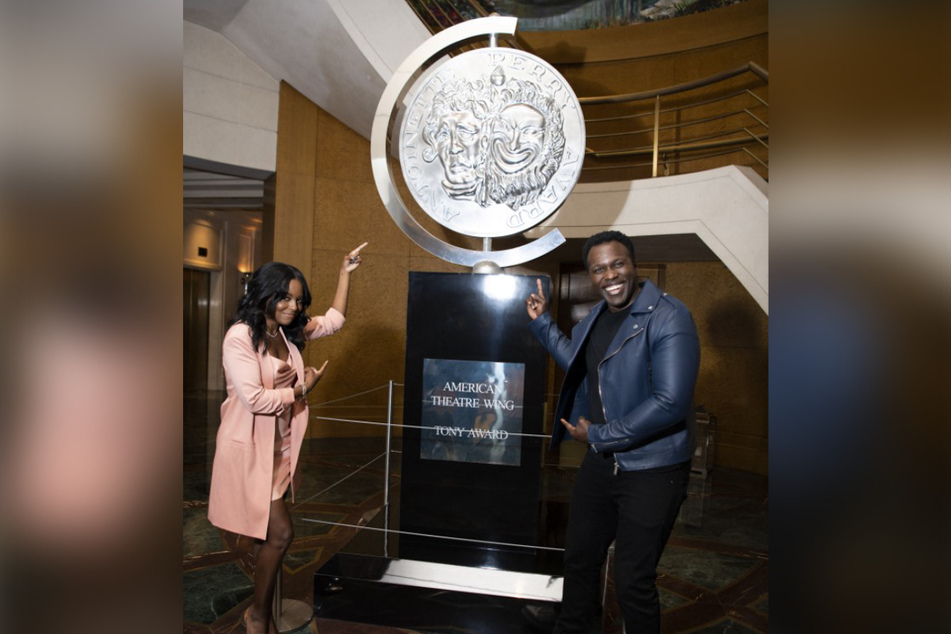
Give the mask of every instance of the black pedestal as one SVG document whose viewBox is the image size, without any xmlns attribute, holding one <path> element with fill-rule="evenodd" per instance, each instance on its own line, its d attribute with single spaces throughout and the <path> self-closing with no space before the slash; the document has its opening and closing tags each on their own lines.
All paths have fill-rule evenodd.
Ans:
<svg viewBox="0 0 951 634">
<path fill-rule="evenodd" d="M 367 531 L 361 533 L 315 575 L 314 613 L 324 618 L 409 628 L 422 632 L 466 632 L 481 634 L 523 634 L 531 629 L 520 610 L 526 605 L 560 601 L 563 539 L 559 530 L 539 530 L 540 518 L 562 525 L 561 502 L 540 504 L 542 455 L 548 440 L 543 434 L 547 353 L 529 332 L 525 300 L 536 288 L 536 276 L 411 273 L 407 314 L 407 341 L 400 485 L 392 493 L 392 508 L 370 520 Z M 541 278 L 549 295 L 549 278 Z"/>
<path fill-rule="evenodd" d="M 525 299 L 536 290 L 536 276 L 423 273 L 410 273 L 404 399 L 404 426 L 400 518 L 400 554 L 406 558 L 455 564 L 531 571 L 536 553 L 521 546 L 537 545 L 540 468 L 544 442 L 542 434 L 546 352 L 528 331 Z M 439 548 L 432 548 L 433 538 L 418 538 L 414 533 L 462 539 L 443 540 Z"/>
</svg>

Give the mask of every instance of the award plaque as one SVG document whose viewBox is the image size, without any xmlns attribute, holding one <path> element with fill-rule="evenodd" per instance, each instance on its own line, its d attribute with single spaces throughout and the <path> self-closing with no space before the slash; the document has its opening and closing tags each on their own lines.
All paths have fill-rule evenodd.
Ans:
<svg viewBox="0 0 951 634">
<path fill-rule="evenodd" d="M 424 359 L 423 374 L 422 432 L 420 454 L 421 459 L 517 466 L 521 464 L 521 442 L 525 365 L 521 363 L 509 363 L 489 361 L 467 361 L 440 359 Z"/>
</svg>

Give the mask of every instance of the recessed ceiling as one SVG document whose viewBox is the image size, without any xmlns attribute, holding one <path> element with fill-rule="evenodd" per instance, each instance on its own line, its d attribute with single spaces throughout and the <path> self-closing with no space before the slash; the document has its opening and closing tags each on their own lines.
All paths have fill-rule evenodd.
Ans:
<svg viewBox="0 0 951 634">
<path fill-rule="evenodd" d="M 259 179 L 227 175 L 183 167 L 183 210 L 228 210 L 259 211 L 263 210 L 264 181 Z"/>
</svg>

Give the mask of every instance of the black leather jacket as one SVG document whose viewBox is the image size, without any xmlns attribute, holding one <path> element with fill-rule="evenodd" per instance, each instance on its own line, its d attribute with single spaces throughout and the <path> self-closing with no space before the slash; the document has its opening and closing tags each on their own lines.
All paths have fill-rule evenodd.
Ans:
<svg viewBox="0 0 951 634">
<path fill-rule="evenodd" d="M 693 394 L 699 368 L 699 342 L 691 313 L 681 301 L 669 296 L 648 280 L 644 283 L 599 367 L 601 396 L 606 424 L 589 426 L 588 437 L 591 451 L 612 452 L 619 470 L 628 471 L 673 465 L 690 460 L 693 453 Z M 562 417 L 575 424 L 580 416 L 589 417 L 584 344 L 596 319 L 606 305 L 602 300 L 574 327 L 570 339 L 560 331 L 547 312 L 531 322 L 528 326 L 566 373 L 556 409 L 551 443 L 552 449 L 568 435 L 560 421 Z"/>
</svg>

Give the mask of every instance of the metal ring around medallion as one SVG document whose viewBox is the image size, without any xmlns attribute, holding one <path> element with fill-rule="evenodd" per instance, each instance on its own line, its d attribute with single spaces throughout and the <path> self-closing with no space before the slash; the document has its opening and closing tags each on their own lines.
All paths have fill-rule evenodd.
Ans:
<svg viewBox="0 0 951 634">
<path fill-rule="evenodd" d="M 408 211 L 395 186 L 388 156 L 396 104 L 406 104 L 398 137 L 403 179 L 419 206 L 436 221 L 454 232 L 486 239 L 526 231 L 554 213 L 577 182 L 583 158 L 584 124 L 578 102 L 564 78 L 542 59 L 516 49 L 493 47 L 470 51 L 430 68 L 408 89 L 419 69 L 461 44 L 483 35 L 514 34 L 517 18 L 491 17 L 463 22 L 430 38 L 403 61 L 387 86 L 376 111 L 371 138 L 371 162 L 377 189 L 390 215 L 404 233 L 423 249 L 446 261 L 470 267 L 488 260 L 502 267 L 524 263 L 547 253 L 566 241 L 557 229 L 526 245 L 501 251 L 464 249 L 447 243 L 429 233 Z"/>
</svg>

